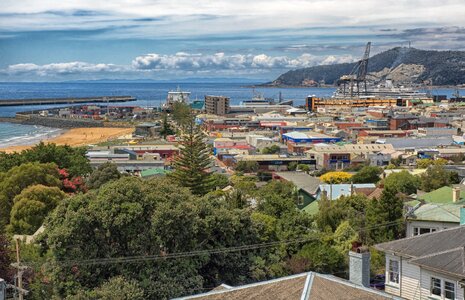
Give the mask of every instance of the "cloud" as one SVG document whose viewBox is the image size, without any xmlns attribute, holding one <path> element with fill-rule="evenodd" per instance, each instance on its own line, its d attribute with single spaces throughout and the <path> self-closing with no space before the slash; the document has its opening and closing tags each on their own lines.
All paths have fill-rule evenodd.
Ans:
<svg viewBox="0 0 465 300">
<path fill-rule="evenodd" d="M 97 73 L 116 72 L 121 71 L 125 68 L 111 64 L 105 64 L 101 63 L 97 64 L 93 64 L 84 62 L 65 62 L 63 63 L 54 63 L 50 64 L 40 65 L 29 63 L 16 64 L 8 66 L 6 70 L 3 72 L 11 75 L 34 74 L 41 76 L 58 75 L 76 74 L 89 73 Z"/>
<path fill-rule="evenodd" d="M 309 67 L 320 64 L 331 64 L 354 61 L 353 57 L 349 55 L 341 56 L 316 56 L 306 53 L 294 58 L 286 56 L 272 56 L 265 54 L 251 55 L 253 54 L 237 54 L 227 55 L 224 53 L 219 53 L 203 55 L 181 52 L 173 55 L 163 55 L 154 53 L 138 56 L 132 62 L 132 67 L 137 70 L 195 70 L 200 71 L 220 69 L 236 70 L 255 69 L 289 69 Z"/>
</svg>

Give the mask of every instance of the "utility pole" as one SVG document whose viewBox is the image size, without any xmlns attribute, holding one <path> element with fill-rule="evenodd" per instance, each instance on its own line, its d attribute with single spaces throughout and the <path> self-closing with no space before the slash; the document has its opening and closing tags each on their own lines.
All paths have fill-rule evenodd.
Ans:
<svg viewBox="0 0 465 300">
<path fill-rule="evenodd" d="M 24 295 L 27 295 L 29 291 L 26 290 L 22 288 L 22 277 L 24 270 L 26 267 L 20 265 L 20 256 L 19 239 L 15 239 L 16 251 L 16 263 L 11 264 L 13 267 L 17 268 L 17 286 L 9 286 L 11 287 L 17 291 L 19 295 L 19 300 L 23 300 L 24 299 Z"/>
</svg>

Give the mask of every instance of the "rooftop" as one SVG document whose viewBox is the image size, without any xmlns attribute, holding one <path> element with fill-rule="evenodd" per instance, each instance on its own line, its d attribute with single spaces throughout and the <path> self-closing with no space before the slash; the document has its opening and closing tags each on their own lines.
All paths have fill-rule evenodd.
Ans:
<svg viewBox="0 0 465 300">
<path fill-rule="evenodd" d="M 227 299 L 232 300 L 299 300 L 314 299 L 318 300 L 335 299 L 355 300 L 361 299 L 370 300 L 401 299 L 394 296 L 389 295 L 379 291 L 355 285 L 343 279 L 330 275 L 324 275 L 313 272 L 309 272 L 251 284 L 235 287 L 225 285 L 221 285 L 220 288 L 207 293 L 178 298 L 179 299 L 219 300 Z"/>
</svg>

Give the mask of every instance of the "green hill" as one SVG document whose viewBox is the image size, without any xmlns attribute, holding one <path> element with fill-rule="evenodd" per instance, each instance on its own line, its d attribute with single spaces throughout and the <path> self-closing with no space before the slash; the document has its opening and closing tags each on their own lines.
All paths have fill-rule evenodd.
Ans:
<svg viewBox="0 0 465 300">
<path fill-rule="evenodd" d="M 368 66 L 369 78 L 373 81 L 389 78 L 402 83 L 408 78 L 413 83 L 421 83 L 429 80 L 434 85 L 456 85 L 465 84 L 465 51 L 442 51 L 422 50 L 411 48 L 397 47 L 377 54 L 370 58 Z M 342 75 L 349 74 L 356 63 L 343 63 L 345 64 L 323 65 L 289 71 L 281 75 L 275 80 L 268 84 L 279 86 L 300 86 L 305 81 L 312 80 L 318 82 L 323 81 L 327 84 L 334 84 Z"/>
</svg>

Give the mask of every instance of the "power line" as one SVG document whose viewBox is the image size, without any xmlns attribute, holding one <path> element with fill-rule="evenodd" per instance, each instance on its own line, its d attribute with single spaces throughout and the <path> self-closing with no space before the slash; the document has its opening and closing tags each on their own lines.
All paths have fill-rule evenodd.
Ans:
<svg viewBox="0 0 465 300">
<path fill-rule="evenodd" d="M 192 251 L 171 253 L 165 254 L 132 256 L 120 257 L 100 258 L 77 260 L 67 260 L 55 261 L 54 263 L 63 266 L 86 265 L 103 265 L 107 264 L 130 263 L 171 259 L 185 258 L 211 254 L 221 254 L 253 250 L 273 247 L 277 246 L 302 243 L 321 240 L 316 237 L 309 237 L 309 238 L 280 241 L 237 246 L 213 249 L 209 249 Z M 404 220 L 400 219 L 400 220 L 383 223 L 368 227 L 362 228 L 360 230 L 368 231 L 384 227 L 391 227 L 403 222 Z"/>
</svg>

